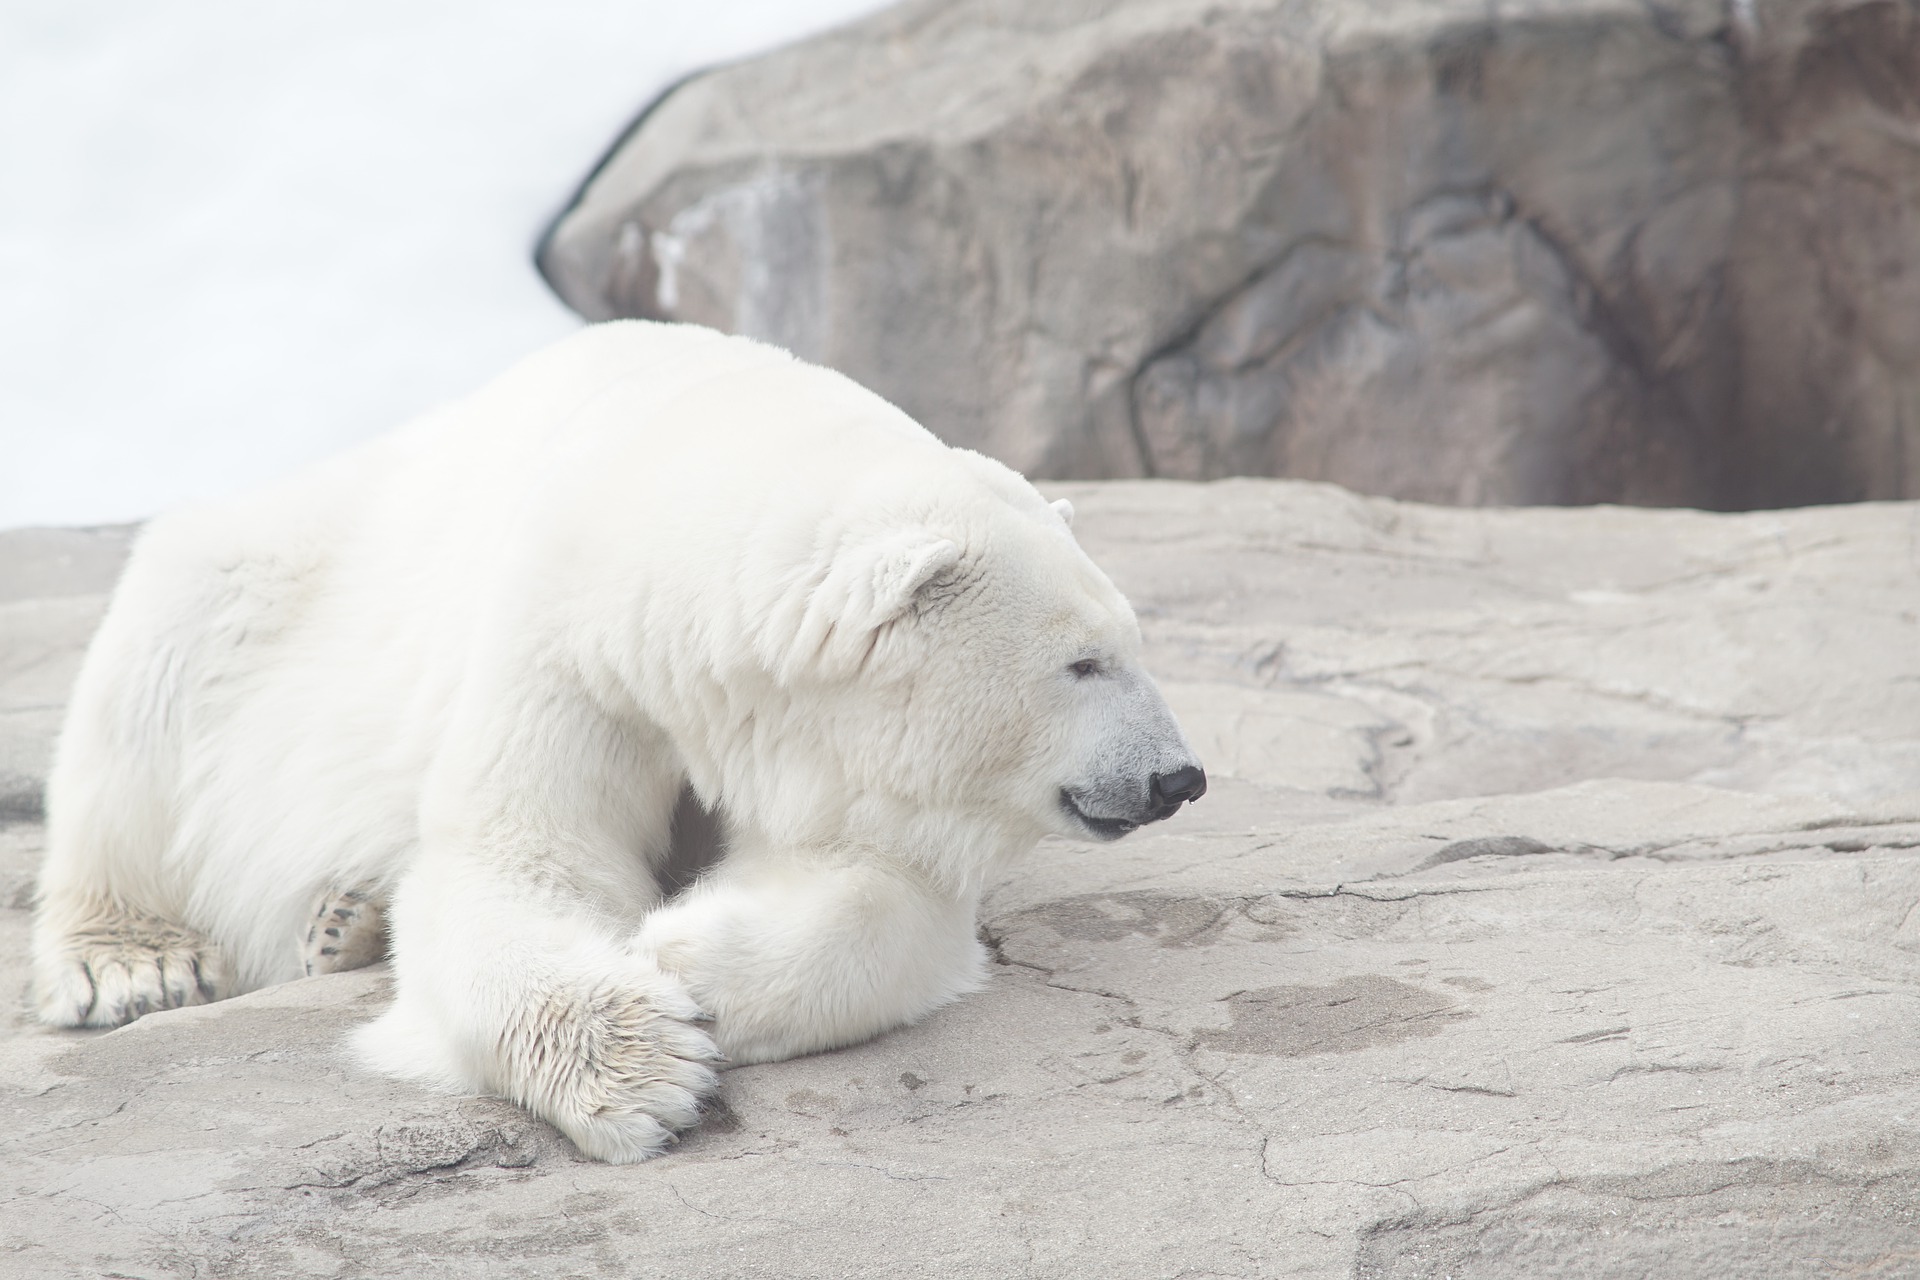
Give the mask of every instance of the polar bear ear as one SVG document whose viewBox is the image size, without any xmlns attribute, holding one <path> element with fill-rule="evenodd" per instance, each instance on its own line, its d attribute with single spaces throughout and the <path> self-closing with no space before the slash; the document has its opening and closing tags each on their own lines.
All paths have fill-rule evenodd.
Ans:
<svg viewBox="0 0 1920 1280">
<path fill-rule="evenodd" d="M 1053 510 L 1070 529 L 1074 519 L 1074 508 L 1071 502 L 1064 498 L 1053 501 L 1050 505 Z"/>
<path fill-rule="evenodd" d="M 919 594 L 961 560 L 960 545 L 925 528 L 907 527 L 854 543 L 837 552 L 821 577 L 808 589 L 785 641 L 776 640 L 771 656 L 776 675 L 785 682 L 808 670 L 832 678 L 856 672 L 876 647 L 878 631 L 908 611 Z"/>
<path fill-rule="evenodd" d="M 869 631 L 886 624 L 906 611 L 920 591 L 960 561 L 961 550 L 955 542 L 923 529 L 908 529 L 855 551 L 851 557 L 855 574 L 866 579 L 866 591 L 854 590 L 847 621 L 855 631 Z M 867 561 L 864 574 L 860 573 L 862 559 Z"/>
</svg>

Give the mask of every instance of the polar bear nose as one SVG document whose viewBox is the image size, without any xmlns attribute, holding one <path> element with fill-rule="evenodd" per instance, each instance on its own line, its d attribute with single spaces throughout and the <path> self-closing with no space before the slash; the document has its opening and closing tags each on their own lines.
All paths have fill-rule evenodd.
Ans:
<svg viewBox="0 0 1920 1280">
<path fill-rule="evenodd" d="M 1207 785 L 1204 770 L 1197 766 L 1185 766 L 1170 773 L 1153 775 L 1150 780 L 1150 793 L 1157 817 L 1168 816 L 1184 802 L 1196 800 L 1206 793 Z"/>
</svg>

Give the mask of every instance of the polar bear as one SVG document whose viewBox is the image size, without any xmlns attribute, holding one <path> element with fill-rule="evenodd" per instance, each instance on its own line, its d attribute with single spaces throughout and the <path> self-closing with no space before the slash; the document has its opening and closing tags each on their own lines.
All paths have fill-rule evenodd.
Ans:
<svg viewBox="0 0 1920 1280">
<path fill-rule="evenodd" d="M 1131 608 L 1071 537 L 1070 514 L 1002 465 L 945 444 L 853 382 L 766 346 L 692 327 L 622 321 L 582 330 L 467 399 L 260 494 L 156 519 L 141 537 L 81 672 L 49 785 L 49 841 L 33 937 L 37 1005 L 47 1024 L 103 1026 L 377 958 L 390 934 L 396 997 L 357 1042 L 373 1066 L 450 1090 L 505 1095 L 553 1123 L 590 1157 L 627 1162 L 653 1155 L 696 1118 L 720 1062 L 759 1063 L 853 1043 L 922 1017 L 982 980 L 974 912 L 988 877 L 1044 834 L 1111 840 L 1200 796 L 1205 774 L 1141 662 Z M 666 893 L 676 802 L 686 787 L 725 824 L 726 855 L 681 893 Z"/>
</svg>

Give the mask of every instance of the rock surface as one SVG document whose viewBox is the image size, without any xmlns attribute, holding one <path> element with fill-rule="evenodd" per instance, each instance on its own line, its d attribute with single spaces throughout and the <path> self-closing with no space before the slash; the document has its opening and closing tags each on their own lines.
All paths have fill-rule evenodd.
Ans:
<svg viewBox="0 0 1920 1280">
<path fill-rule="evenodd" d="M 91 529 L 31 529 L 0 533 L 0 824 L 38 820 L 42 812 L 42 787 L 68 689 L 76 673 L 79 655 L 91 635 L 130 544 L 131 527 Z M 5 883 L 0 881 L 0 902 L 6 899 Z"/>
<path fill-rule="evenodd" d="M 873 386 L 943 435 L 1041 477 L 1290 475 L 1418 501 L 1470 504 L 1622 502 L 1734 508 L 1920 496 L 1920 11 L 1916 0 L 1508 0 L 914 0 L 840 32 L 691 80 L 656 104 L 592 177 L 541 248 L 542 271 L 582 315 L 685 318 L 774 341 Z"/>
<path fill-rule="evenodd" d="M 1000 962 L 987 990 L 915 1027 L 847 1051 L 728 1073 L 721 1107 L 670 1156 L 627 1169 L 584 1163 L 544 1125 L 499 1101 L 441 1097 L 367 1076 L 343 1057 L 342 1036 L 386 999 L 381 968 L 294 983 L 96 1035 L 43 1033 L 24 1017 L 27 907 L 43 830 L 17 805 L 0 834 L 0 1276 L 521 1276 L 1544 1277 L 1911 1275 L 1920 1259 L 1920 504 L 1887 504 L 1735 516 L 1608 509 L 1507 511 L 1425 508 L 1284 481 L 1068 486 L 1081 538 L 1137 603 L 1155 667 L 1216 779 L 1208 798 L 1173 821 L 1106 847 L 1048 841 L 991 894 L 983 926 Z M 121 542 L 116 534 L 0 534 L 0 711 L 29 788 Z"/>
</svg>

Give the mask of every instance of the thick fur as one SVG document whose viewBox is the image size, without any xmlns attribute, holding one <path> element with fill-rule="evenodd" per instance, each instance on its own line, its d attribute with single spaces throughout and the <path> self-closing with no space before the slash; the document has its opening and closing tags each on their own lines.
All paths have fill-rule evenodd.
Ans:
<svg viewBox="0 0 1920 1280">
<path fill-rule="evenodd" d="M 157 519 L 142 536 L 79 680 L 49 790 L 49 841 L 34 946 L 40 1016 L 52 1025 L 114 1025 L 149 1011 L 210 1000 L 378 955 L 382 908 L 398 985 L 393 1007 L 359 1037 L 365 1057 L 390 1073 L 519 1100 L 602 1160 L 642 1159 L 695 1119 L 718 1061 L 767 1061 L 857 1041 L 922 1016 L 981 980 L 974 911 L 990 869 L 1048 832 L 1107 836 L 1166 812 L 1150 779 L 1198 764 L 1138 660 L 1138 630 L 1126 603 L 1071 539 L 1068 510 L 996 463 L 945 446 L 871 393 L 772 349 L 694 328 L 623 322 L 589 329 L 534 358 L 470 399 L 256 496 Z M 732 834 L 726 860 L 671 902 L 660 889 L 676 799 L 688 784 Z"/>
</svg>

